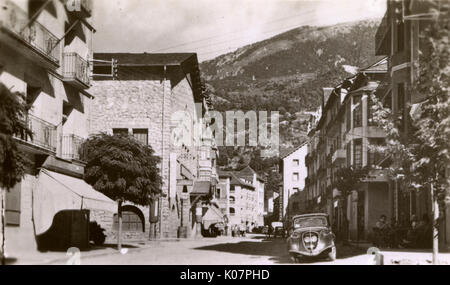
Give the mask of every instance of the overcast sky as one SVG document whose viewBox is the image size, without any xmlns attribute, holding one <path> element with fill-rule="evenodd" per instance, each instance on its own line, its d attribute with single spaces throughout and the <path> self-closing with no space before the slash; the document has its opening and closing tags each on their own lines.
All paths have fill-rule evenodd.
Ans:
<svg viewBox="0 0 450 285">
<path fill-rule="evenodd" d="M 234 50 L 239 47 L 265 39 L 293 28 L 305 25 L 320 26 L 371 18 L 382 18 L 386 8 L 386 0 L 232 0 L 94 0 L 94 24 L 97 30 L 94 40 L 94 51 L 99 52 L 197 52 L 200 61 Z"/>
</svg>

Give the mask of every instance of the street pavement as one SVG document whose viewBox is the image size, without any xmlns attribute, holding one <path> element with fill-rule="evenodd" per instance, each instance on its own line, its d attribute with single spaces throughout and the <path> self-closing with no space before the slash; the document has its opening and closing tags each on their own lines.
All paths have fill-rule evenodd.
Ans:
<svg viewBox="0 0 450 285">
<path fill-rule="evenodd" d="M 111 246 L 106 248 L 80 253 L 79 264 L 86 265 L 215 265 L 263 265 L 292 264 L 287 251 L 287 246 L 284 239 L 268 239 L 261 235 L 249 235 L 243 238 L 222 237 L 214 238 L 205 238 L 194 240 L 150 241 L 145 243 L 128 246 L 120 253 Z M 328 265 L 367 264 L 374 259 L 367 255 L 367 246 L 347 246 L 337 245 L 337 260 L 333 262 L 325 259 L 304 259 L 301 264 L 312 265 Z M 431 253 L 424 251 L 392 250 L 381 250 L 385 264 L 391 264 L 395 262 L 401 264 L 429 264 L 431 260 Z M 69 264 L 75 256 L 62 253 L 52 255 L 53 260 L 47 259 L 40 264 Z M 450 253 L 440 254 L 440 260 L 442 264 L 450 264 Z M 27 262 L 18 260 L 17 264 L 27 264 Z"/>
</svg>

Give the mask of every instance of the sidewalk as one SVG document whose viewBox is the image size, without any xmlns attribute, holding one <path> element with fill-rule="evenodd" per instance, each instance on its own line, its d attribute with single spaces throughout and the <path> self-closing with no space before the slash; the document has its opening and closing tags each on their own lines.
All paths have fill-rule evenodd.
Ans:
<svg viewBox="0 0 450 285">
<path fill-rule="evenodd" d="M 380 248 L 380 252 L 384 257 L 384 265 L 432 265 L 432 253 L 431 249 L 409 249 L 391 248 L 393 249 L 385 248 Z M 439 252 L 438 256 L 439 264 L 442 265 L 450 265 L 450 252 Z M 350 242 L 351 246 L 366 251 L 370 248 L 374 247 L 371 243 L 358 243 Z"/>
</svg>

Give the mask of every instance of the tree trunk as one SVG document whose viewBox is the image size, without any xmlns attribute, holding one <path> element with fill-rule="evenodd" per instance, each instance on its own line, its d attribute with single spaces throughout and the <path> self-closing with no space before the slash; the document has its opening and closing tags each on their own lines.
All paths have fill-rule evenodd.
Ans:
<svg viewBox="0 0 450 285">
<path fill-rule="evenodd" d="M 430 188 L 433 205 L 432 207 L 433 211 L 433 246 L 432 261 L 433 265 L 437 265 L 438 264 L 438 260 L 439 240 L 438 226 L 439 212 L 439 207 L 437 195 L 435 195 L 434 190 L 434 186 L 432 183 Z"/>
<path fill-rule="evenodd" d="M 118 250 L 121 251 L 122 247 L 122 208 L 122 200 L 119 200 L 118 203 L 118 237 L 117 235 L 118 241 Z"/>
<path fill-rule="evenodd" d="M 5 240 L 6 242 L 5 235 L 5 221 L 6 223 L 5 215 L 6 211 L 5 210 L 5 194 L 6 190 L 4 189 L 0 189 L 1 211 L 1 246 L 0 250 L 1 258 L 1 263 L 2 265 L 6 265 L 6 257 L 5 253 L 6 249 Z"/>
</svg>

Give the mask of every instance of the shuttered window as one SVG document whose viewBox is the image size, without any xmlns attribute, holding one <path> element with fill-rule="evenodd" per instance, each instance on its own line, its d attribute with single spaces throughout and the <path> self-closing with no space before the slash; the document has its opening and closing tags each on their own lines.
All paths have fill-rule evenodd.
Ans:
<svg viewBox="0 0 450 285">
<path fill-rule="evenodd" d="M 20 221 L 21 199 L 21 183 L 17 183 L 14 188 L 6 192 L 5 207 L 5 213 L 6 225 L 14 226 L 18 226 L 20 225 Z"/>
<path fill-rule="evenodd" d="M 133 134 L 134 138 L 140 142 L 145 145 L 148 145 L 148 129 L 133 129 Z"/>
</svg>

